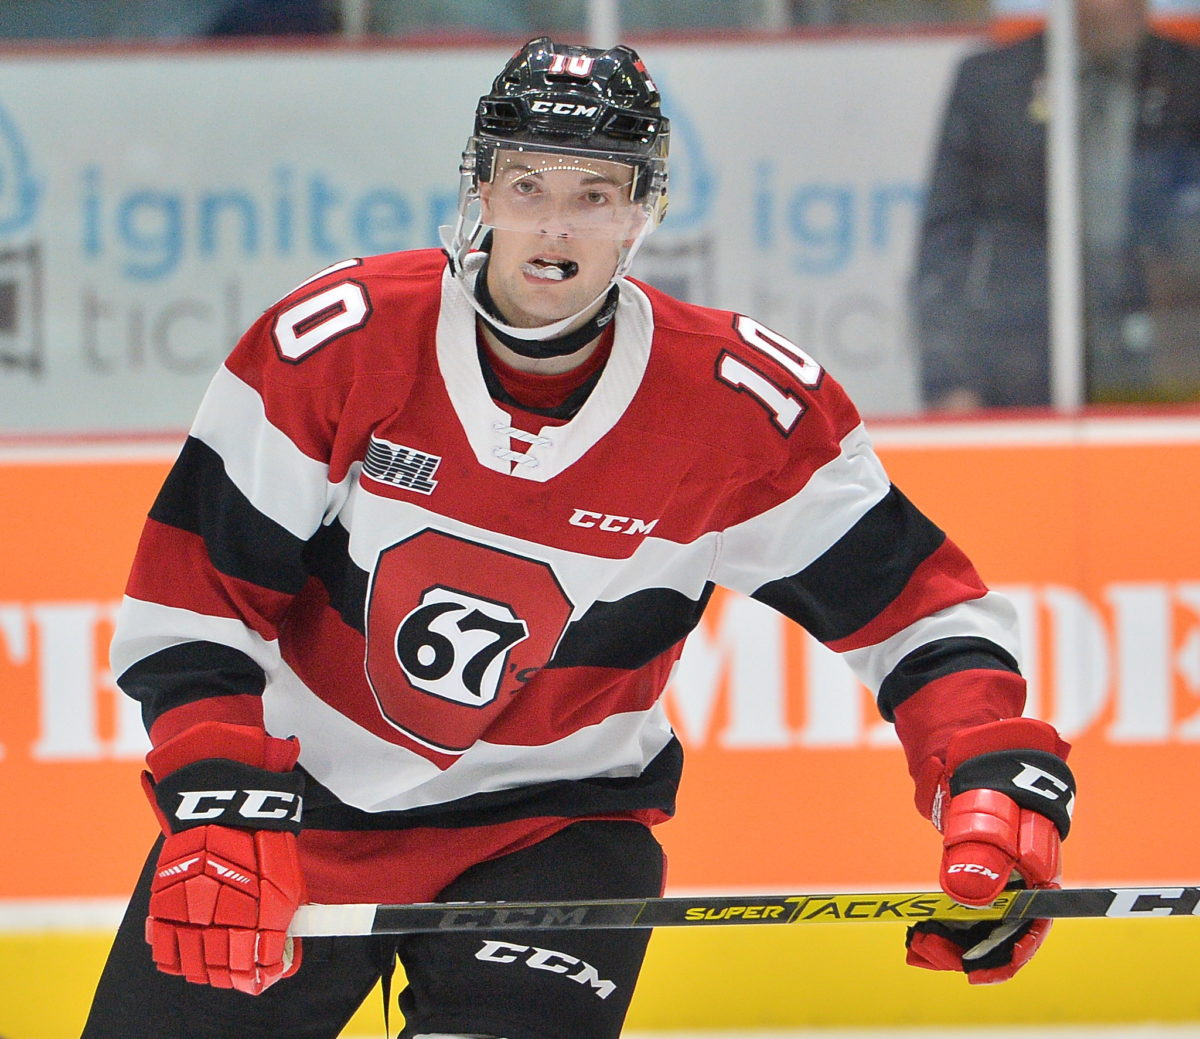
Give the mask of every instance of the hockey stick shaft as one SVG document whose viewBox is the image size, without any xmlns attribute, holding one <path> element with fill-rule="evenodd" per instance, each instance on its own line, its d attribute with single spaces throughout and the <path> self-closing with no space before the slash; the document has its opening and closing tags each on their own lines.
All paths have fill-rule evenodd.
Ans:
<svg viewBox="0 0 1200 1039">
<path fill-rule="evenodd" d="M 946 920 L 1022 920 L 1036 918 L 1130 918 L 1172 916 L 1200 916 L 1200 887 L 1150 887 L 1010 890 L 986 908 L 964 907 L 941 892 L 805 894 L 766 896 L 672 897 L 626 900 L 386 904 L 304 905 L 297 910 L 289 932 L 296 937 L 506 930 L 588 929 L 745 924 L 795 924 L 799 923 Z"/>
</svg>

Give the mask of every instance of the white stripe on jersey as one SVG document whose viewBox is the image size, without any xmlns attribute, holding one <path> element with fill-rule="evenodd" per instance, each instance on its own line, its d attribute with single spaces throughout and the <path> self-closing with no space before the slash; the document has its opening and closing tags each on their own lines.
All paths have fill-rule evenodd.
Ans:
<svg viewBox="0 0 1200 1039">
<path fill-rule="evenodd" d="M 713 577 L 717 584 L 749 594 L 769 582 L 799 572 L 823 555 L 860 519 L 887 494 L 891 483 L 872 447 L 864 427 L 860 423 L 843 438 L 838 455 L 815 472 L 800 491 L 781 504 L 727 529 L 721 536 L 720 554 Z"/>
<path fill-rule="evenodd" d="M 661 701 L 646 711 L 616 714 L 549 744 L 537 746 L 507 746 L 478 741 L 444 771 L 418 754 L 383 739 L 357 725 L 316 696 L 285 663 L 275 670 L 263 696 L 266 730 L 278 736 L 297 735 L 301 748 L 300 765 L 344 802 L 365 811 L 392 811 L 439 804 L 482 792 L 491 792 L 547 781 L 603 777 L 614 778 L 638 776 L 673 737 Z"/>
<path fill-rule="evenodd" d="M 650 587 L 672 589 L 698 601 L 708 579 L 749 594 L 766 582 L 792 575 L 818 558 L 889 491 L 890 483 L 861 424 L 844 437 L 839 455 L 815 472 L 804 488 L 787 501 L 723 532 L 711 532 L 686 545 L 648 536 L 629 559 L 608 559 L 554 548 L 503 535 L 435 514 L 419 504 L 380 498 L 353 487 L 341 520 L 352 532 L 349 551 L 355 564 L 369 574 L 374 570 L 379 553 L 414 533 L 433 528 L 550 564 L 574 608 L 575 620 L 596 601 L 613 601 Z"/>
<path fill-rule="evenodd" d="M 954 637 L 977 637 L 991 640 L 1020 660 L 1016 610 L 1008 599 L 994 592 L 990 592 L 981 598 L 958 604 L 921 619 L 880 643 L 841 654 L 860 681 L 876 695 L 882 682 L 905 656 L 924 645 L 939 639 Z"/>
<path fill-rule="evenodd" d="M 178 644 L 194 641 L 205 641 L 232 647 L 244 653 L 269 673 L 280 665 L 281 659 L 277 642 L 265 640 L 240 620 L 211 616 L 180 608 L 163 605 L 125 596 L 118 610 L 112 643 L 110 664 L 114 675 L 119 676 L 136 662 Z"/>
<path fill-rule="evenodd" d="M 343 510 L 339 520 L 350 529 L 349 552 L 354 564 L 370 575 L 376 569 L 379 553 L 423 530 L 437 530 L 549 565 L 574 609 L 571 619 L 577 619 L 596 601 L 617 601 L 624 596 L 650 588 L 672 589 L 698 601 L 702 595 L 717 551 L 718 537 L 714 532 L 685 544 L 648 536 L 629 558 L 606 558 L 554 547 L 491 531 L 429 510 L 420 504 L 379 497 L 357 486 L 351 489 L 347 508 Z"/>
<path fill-rule="evenodd" d="M 310 538 L 332 506 L 331 499 L 345 497 L 328 484 L 329 467 L 303 453 L 287 435 L 269 422 L 259 393 L 223 366 L 217 373 L 199 409 L 191 433 L 220 455 L 230 479 L 260 513 L 269 517 L 302 541 Z"/>
</svg>

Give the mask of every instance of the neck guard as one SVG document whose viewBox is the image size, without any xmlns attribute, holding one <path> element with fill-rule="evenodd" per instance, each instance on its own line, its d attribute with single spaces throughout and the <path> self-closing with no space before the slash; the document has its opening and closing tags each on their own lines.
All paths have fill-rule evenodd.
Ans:
<svg viewBox="0 0 1200 1039">
<path fill-rule="evenodd" d="M 480 307 L 480 316 L 492 333 L 501 343 L 521 356 L 536 359 L 564 356 L 575 352 L 599 336 L 614 317 L 619 297 L 619 285 L 612 285 L 599 311 L 577 329 L 555 337 L 537 340 L 524 338 L 511 332 L 512 327 L 499 310 L 488 291 L 486 278 L 488 263 L 486 259 L 479 270 L 474 282 L 474 295 Z"/>
</svg>

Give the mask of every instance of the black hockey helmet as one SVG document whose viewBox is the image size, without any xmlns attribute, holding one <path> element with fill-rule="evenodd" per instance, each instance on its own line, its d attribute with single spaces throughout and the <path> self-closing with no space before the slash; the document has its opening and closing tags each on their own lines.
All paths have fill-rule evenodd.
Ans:
<svg viewBox="0 0 1200 1039">
<path fill-rule="evenodd" d="M 511 176 L 510 187 L 524 178 L 563 171 L 594 174 L 617 185 L 625 200 L 610 219 L 587 219 L 574 212 L 566 235 L 610 237 L 619 244 L 619 255 L 611 280 L 596 300 L 607 297 L 610 287 L 623 278 L 646 236 L 658 226 L 666 210 L 669 122 L 661 113 L 659 91 L 635 51 L 625 46 L 602 49 L 560 44 L 542 36 L 525 44 L 512 56 L 478 104 L 472 133 L 462 154 L 457 217 L 454 226 L 439 228 L 453 277 L 462 285 L 468 301 L 492 326 L 517 339 L 553 341 L 596 301 L 578 313 L 534 330 L 502 325 L 480 304 L 474 285 L 486 256 L 470 254 L 477 244 L 483 249 L 491 229 L 545 232 L 544 225 L 518 210 L 515 194 L 503 193 L 510 205 L 504 204 L 493 194 L 484 205 L 480 185 L 493 189 L 502 177 Z M 622 167 L 615 180 L 612 163 Z"/>
<path fill-rule="evenodd" d="M 643 238 L 660 223 L 667 207 L 667 159 L 669 147 L 669 121 L 661 113 L 659 92 L 637 53 L 626 45 L 603 49 L 555 43 L 547 36 L 527 42 L 512 56 L 478 104 L 472 134 L 461 156 L 458 218 L 454 229 L 447 228 L 443 239 L 456 271 L 486 228 L 479 209 L 480 185 L 491 181 L 497 169 L 497 154 L 518 151 L 532 159 L 539 153 L 624 164 L 630 170 L 628 199 L 644 212 L 639 233 L 623 251 L 618 277 L 624 274 Z"/>
<path fill-rule="evenodd" d="M 477 107 L 473 140 L 477 142 L 475 167 L 481 180 L 491 179 L 491 157 L 496 146 L 526 145 L 532 149 L 582 151 L 594 157 L 629 163 L 638 173 L 633 185 L 633 199 L 640 200 L 652 189 L 665 196 L 666 163 L 670 122 L 662 115 L 660 94 L 636 52 L 624 45 L 605 50 L 556 43 L 543 36 L 520 48 L 493 82 L 491 92 L 481 98 Z"/>
</svg>

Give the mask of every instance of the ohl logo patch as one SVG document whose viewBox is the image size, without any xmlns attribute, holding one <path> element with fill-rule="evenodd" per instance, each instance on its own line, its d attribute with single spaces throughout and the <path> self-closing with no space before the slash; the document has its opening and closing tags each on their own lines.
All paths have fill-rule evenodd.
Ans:
<svg viewBox="0 0 1200 1039">
<path fill-rule="evenodd" d="M 425 746 L 457 754 L 471 746 L 552 655 L 573 609 L 549 565 L 441 532 L 426 530 L 382 551 L 371 581 L 367 614 L 367 677 L 380 709 L 390 723 Z"/>
</svg>

